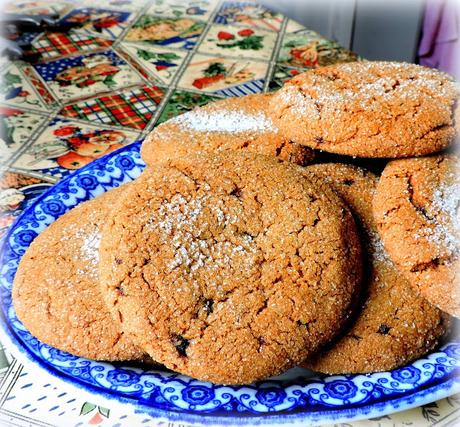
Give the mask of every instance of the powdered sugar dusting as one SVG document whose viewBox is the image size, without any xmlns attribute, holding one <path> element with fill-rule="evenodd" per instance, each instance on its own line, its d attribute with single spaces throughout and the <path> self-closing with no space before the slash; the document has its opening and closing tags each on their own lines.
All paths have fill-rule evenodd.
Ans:
<svg viewBox="0 0 460 427">
<path fill-rule="evenodd" d="M 84 224 L 80 224 L 73 222 L 67 225 L 63 230 L 61 237 L 61 242 L 63 242 L 63 247 L 62 251 L 66 253 L 71 250 L 74 261 L 77 265 L 83 265 L 83 267 L 76 270 L 78 274 L 84 276 L 86 275 L 94 279 L 98 277 L 99 251 L 101 236 L 99 225 L 100 220 L 98 211 L 93 210 L 86 213 L 84 220 Z"/>
<path fill-rule="evenodd" d="M 92 228 L 85 227 L 77 229 L 72 237 L 71 235 L 68 240 L 73 240 L 78 246 L 80 250 L 75 252 L 75 262 L 84 262 L 85 267 L 77 270 L 78 274 L 83 275 L 87 275 L 93 278 L 97 278 L 98 274 L 99 254 L 99 248 L 101 239 L 101 235 L 98 227 L 92 224 Z"/>
<path fill-rule="evenodd" d="M 242 110 L 224 110 L 206 111 L 202 109 L 196 109 L 178 116 L 170 121 L 179 124 L 185 130 L 199 132 L 219 132 L 232 133 L 255 132 L 265 132 L 276 131 L 274 124 L 264 113 L 260 112 L 256 114 L 250 114 Z"/>
<path fill-rule="evenodd" d="M 170 270 L 181 268 L 190 275 L 200 269 L 217 270 L 228 267 L 236 256 L 240 262 L 250 264 L 253 260 L 249 255 L 255 251 L 253 239 L 249 234 L 234 235 L 231 240 L 216 240 L 216 236 L 209 236 L 209 230 L 218 227 L 221 231 L 237 222 L 237 216 L 228 213 L 221 199 L 213 200 L 206 194 L 187 198 L 180 194 L 176 194 L 168 201 L 164 201 L 160 206 L 156 215 L 150 219 L 147 226 L 150 230 L 160 233 L 157 238 L 166 245 L 171 246 L 174 254 L 166 263 L 166 267 Z"/>
<path fill-rule="evenodd" d="M 89 262 L 93 266 L 97 266 L 99 262 L 99 248 L 101 239 L 101 235 L 97 229 L 93 229 L 83 240 L 83 243 L 81 247 L 81 253 L 84 259 Z"/>
<path fill-rule="evenodd" d="M 386 262 L 391 261 L 385 249 L 382 241 L 377 231 L 373 231 L 368 233 L 369 239 L 369 248 L 371 252 L 373 260 L 379 262 Z"/>
<path fill-rule="evenodd" d="M 450 253 L 455 254 L 459 251 L 460 241 L 460 180 L 458 174 L 452 173 L 446 184 L 441 185 L 434 193 L 432 203 L 432 208 L 439 213 L 439 220 L 433 220 L 433 227 L 423 231 L 430 240 L 439 244 L 446 248 Z"/>
<path fill-rule="evenodd" d="M 279 92 L 281 99 L 283 104 L 290 106 L 292 112 L 301 114 L 316 119 L 320 119 L 320 113 L 315 104 L 315 100 L 307 93 L 302 93 L 297 87 L 286 85 L 283 90 Z"/>
<path fill-rule="evenodd" d="M 340 65 L 339 70 L 348 74 L 348 80 L 338 78 L 341 84 L 337 84 L 334 78 L 329 79 L 322 74 L 309 74 L 308 84 L 288 84 L 280 91 L 278 97 L 282 105 L 287 105 L 293 112 L 302 114 L 312 119 L 319 119 L 320 115 L 326 113 L 342 114 L 353 104 L 365 110 L 381 109 L 381 103 L 396 100 L 417 102 L 429 98 L 450 98 L 454 92 L 460 93 L 459 86 L 446 75 L 433 70 L 411 64 L 362 62 L 358 64 L 354 63 Z M 385 71 L 392 73 L 390 77 L 384 75 Z"/>
<path fill-rule="evenodd" d="M 160 207 L 155 221 L 150 221 L 150 226 L 159 228 L 168 234 L 170 234 L 174 229 L 178 230 L 186 226 L 191 226 L 194 222 L 203 211 L 203 209 L 209 197 L 205 195 L 200 198 L 192 198 L 191 200 L 187 200 L 183 195 L 178 194 L 173 196 L 170 201 L 165 201 Z M 219 223 L 224 224 L 230 222 L 235 222 L 236 218 L 224 214 L 222 208 L 219 203 L 205 207 L 214 213 Z"/>
</svg>

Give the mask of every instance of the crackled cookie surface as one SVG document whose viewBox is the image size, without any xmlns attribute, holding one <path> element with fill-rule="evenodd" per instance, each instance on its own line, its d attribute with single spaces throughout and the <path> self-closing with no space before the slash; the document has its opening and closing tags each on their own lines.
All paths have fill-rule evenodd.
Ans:
<svg viewBox="0 0 460 427">
<path fill-rule="evenodd" d="M 314 156 L 313 151 L 307 147 L 292 142 L 282 137 L 266 112 L 272 95 L 268 94 L 256 94 L 242 97 L 231 98 L 211 103 L 203 107 L 200 107 L 162 123 L 151 132 L 143 144 L 141 150 L 142 157 L 147 164 L 154 164 L 172 158 L 199 152 L 220 152 L 230 150 L 237 150 L 248 151 L 276 157 L 280 159 L 303 165 L 310 163 Z"/>
<path fill-rule="evenodd" d="M 453 110 L 460 93 L 459 86 L 447 74 L 413 64 L 389 62 L 374 62 L 370 61 L 334 65 L 309 71 L 293 78 L 273 96 L 270 105 L 271 116 L 283 135 L 290 140 L 318 149 L 334 153 L 363 157 L 374 157 L 395 158 L 429 154 L 440 151 L 451 143 L 455 136 L 455 115 L 459 116 L 459 110 Z"/>
<path fill-rule="evenodd" d="M 327 186 L 308 181 L 297 166 L 249 153 L 228 153 L 218 156 L 204 156 L 173 160 L 145 172 L 121 198 L 104 228 L 100 251 L 102 284 L 108 305 L 135 342 L 156 360 L 177 371 L 199 379 L 220 383 L 247 383 L 279 373 L 301 362 L 311 353 L 338 333 L 349 314 L 361 276 L 360 246 L 354 222 L 349 211 Z"/>
<path fill-rule="evenodd" d="M 362 301 L 350 325 L 341 337 L 321 350 L 313 357 L 303 364 L 307 368 L 330 374 L 357 373 L 367 373 L 394 369 L 424 355 L 438 345 L 445 334 L 448 326 L 447 316 L 419 295 L 396 268 L 386 253 L 378 234 L 372 211 L 372 202 L 378 181 L 377 176 L 360 168 L 338 163 L 317 164 L 306 168 L 307 176 L 311 174 L 331 185 L 349 206 L 358 222 L 362 235 L 365 250 L 364 263 L 368 268 L 364 273 Z"/>
<path fill-rule="evenodd" d="M 112 318 L 100 293 L 98 267 L 100 235 L 100 229 L 113 204 L 127 187 L 123 187 L 106 193 L 94 199 L 81 204 L 55 221 L 34 240 L 21 260 L 14 282 L 13 291 L 14 308 L 18 317 L 29 331 L 41 341 L 59 349 L 81 357 L 102 360 L 131 360 L 143 358 L 144 353 L 135 347 Z"/>
<path fill-rule="evenodd" d="M 453 155 L 440 155 L 427 157 L 392 161 L 384 169 L 374 201 L 374 212 L 378 228 L 385 246 L 391 258 L 418 291 L 433 304 L 452 315 L 460 317 L 459 255 L 460 245 L 460 180 L 458 172 L 458 158 Z"/>
</svg>

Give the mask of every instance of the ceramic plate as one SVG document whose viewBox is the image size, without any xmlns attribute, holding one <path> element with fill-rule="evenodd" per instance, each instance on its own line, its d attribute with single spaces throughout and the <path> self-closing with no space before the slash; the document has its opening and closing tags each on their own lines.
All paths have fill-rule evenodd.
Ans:
<svg viewBox="0 0 460 427">
<path fill-rule="evenodd" d="M 133 180 L 140 175 L 144 166 L 139 154 L 140 141 L 97 160 L 64 179 L 45 193 L 19 217 L 6 236 L 3 246 L 0 276 L 1 306 L 4 319 L 2 326 L 2 340 L 6 340 L 15 354 L 27 359 L 49 373 L 101 397 L 129 403 L 137 411 L 186 422 L 246 425 L 256 425 L 288 422 L 301 424 L 340 421 L 374 417 L 416 406 L 448 396 L 460 390 L 458 367 L 460 356 L 460 341 L 447 342 L 440 350 L 395 371 L 365 375 L 319 376 L 298 368 L 278 377 L 245 386 L 223 386 L 202 382 L 168 371 L 148 370 L 133 366 L 92 361 L 76 357 L 43 344 L 32 336 L 16 317 L 11 300 L 12 283 L 20 258 L 35 237 L 51 223 L 71 208 L 112 188 Z"/>
</svg>

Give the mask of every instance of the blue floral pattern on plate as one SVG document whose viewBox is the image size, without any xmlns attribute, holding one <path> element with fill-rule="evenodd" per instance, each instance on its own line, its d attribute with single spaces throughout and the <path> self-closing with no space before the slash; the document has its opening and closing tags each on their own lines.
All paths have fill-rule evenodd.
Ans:
<svg viewBox="0 0 460 427">
<path fill-rule="evenodd" d="M 288 420 L 292 418 L 312 421 L 354 418 L 357 414 L 378 415 L 404 408 L 419 399 L 432 400 L 450 394 L 459 389 L 458 367 L 460 358 L 460 343 L 456 341 L 449 342 L 436 352 L 394 371 L 364 375 L 314 376 L 309 371 L 297 370 L 283 376 L 244 386 L 223 386 L 203 382 L 165 370 L 158 370 L 86 360 L 55 349 L 40 342 L 29 333 L 17 318 L 12 305 L 11 296 L 12 282 L 21 257 L 34 238 L 51 223 L 73 207 L 110 189 L 131 181 L 142 173 L 144 166 L 139 154 L 140 141 L 95 161 L 64 179 L 44 194 L 20 216 L 9 232 L 4 241 L 0 274 L 1 307 L 5 318 L 4 330 L 19 349 L 37 364 L 56 375 L 81 386 L 110 397 L 133 403 L 145 412 L 177 411 L 179 419 L 190 420 L 196 415 L 215 415 L 221 424 L 232 420 L 244 424 L 251 424 L 254 416 L 263 415 L 266 422 Z"/>
</svg>

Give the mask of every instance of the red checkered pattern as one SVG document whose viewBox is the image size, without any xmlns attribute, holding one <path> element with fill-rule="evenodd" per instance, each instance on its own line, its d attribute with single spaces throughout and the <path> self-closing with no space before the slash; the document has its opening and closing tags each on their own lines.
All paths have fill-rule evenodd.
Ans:
<svg viewBox="0 0 460 427">
<path fill-rule="evenodd" d="M 79 33 L 72 32 L 67 34 L 63 33 L 46 33 L 37 40 L 33 42 L 33 47 L 35 51 L 39 52 L 42 56 L 46 58 L 66 56 L 89 50 L 101 49 L 112 45 L 112 41 Z"/>
<path fill-rule="evenodd" d="M 138 129 L 144 129 L 153 116 L 153 114 L 161 100 L 164 94 L 164 90 L 155 86 L 146 86 L 115 94 L 107 95 L 83 101 L 64 107 L 60 114 L 69 117 L 107 124 L 118 125 Z"/>
</svg>

